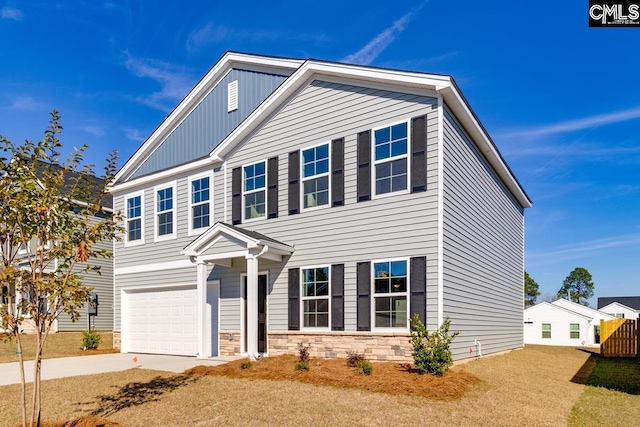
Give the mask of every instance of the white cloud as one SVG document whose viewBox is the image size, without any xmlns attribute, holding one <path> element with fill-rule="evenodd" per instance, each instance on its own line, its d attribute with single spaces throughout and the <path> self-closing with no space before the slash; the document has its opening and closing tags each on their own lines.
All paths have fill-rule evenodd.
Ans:
<svg viewBox="0 0 640 427">
<path fill-rule="evenodd" d="M 132 128 L 130 128 L 126 127 L 128 128 L 123 128 L 125 135 L 129 140 L 137 142 L 142 142 L 146 140 L 147 138 L 143 132 L 138 129 Z"/>
<path fill-rule="evenodd" d="M 405 30 L 414 16 L 416 16 L 426 3 L 426 0 L 413 10 L 407 13 L 379 34 L 366 45 L 356 53 L 347 56 L 340 61 L 343 62 L 362 65 L 367 65 L 374 61 L 387 46 L 392 43 L 397 35 Z"/>
<path fill-rule="evenodd" d="M 565 133 L 580 130 L 588 129 L 610 124 L 633 120 L 640 118 L 640 107 L 617 112 L 603 114 L 584 118 L 560 122 L 520 131 L 506 132 L 497 136 L 501 137 L 534 137 Z"/>
<path fill-rule="evenodd" d="M 22 13 L 19 9 L 13 8 L 9 6 L 6 6 L 1 9 L 0 10 L 0 17 L 4 19 L 11 19 L 17 21 L 21 21 L 23 17 Z"/>
<path fill-rule="evenodd" d="M 183 68 L 168 63 L 146 58 L 134 58 L 126 51 L 127 60 L 125 62 L 125 66 L 138 77 L 149 78 L 159 83 L 160 87 L 159 91 L 146 95 L 135 98 L 138 102 L 163 111 L 169 111 L 175 106 L 176 102 L 183 99 L 193 86 L 193 81 L 187 74 Z"/>
<path fill-rule="evenodd" d="M 579 259 L 600 255 L 605 251 L 615 248 L 630 246 L 640 245 L 640 234 L 626 235 L 575 243 L 567 245 L 563 245 L 554 250 L 542 252 L 529 252 L 526 254 L 527 266 L 547 265 L 570 260 Z"/>
<path fill-rule="evenodd" d="M 25 110 L 35 110 L 43 107 L 43 104 L 37 101 L 31 96 L 16 96 L 11 100 L 10 109 Z"/>
<path fill-rule="evenodd" d="M 104 128 L 99 126 L 94 126 L 88 125 L 90 126 L 86 126 L 82 127 L 82 130 L 88 133 L 98 137 L 106 136 L 106 132 Z"/>
</svg>

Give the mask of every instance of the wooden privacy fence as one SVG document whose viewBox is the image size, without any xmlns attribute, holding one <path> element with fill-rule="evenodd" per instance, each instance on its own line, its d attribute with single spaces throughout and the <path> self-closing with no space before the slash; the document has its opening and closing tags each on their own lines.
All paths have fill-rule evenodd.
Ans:
<svg viewBox="0 0 640 427">
<path fill-rule="evenodd" d="M 638 328 L 637 320 L 627 319 L 615 319 L 606 321 L 601 319 L 600 323 L 601 343 L 601 355 L 605 357 L 635 357 L 639 355 Z"/>
</svg>

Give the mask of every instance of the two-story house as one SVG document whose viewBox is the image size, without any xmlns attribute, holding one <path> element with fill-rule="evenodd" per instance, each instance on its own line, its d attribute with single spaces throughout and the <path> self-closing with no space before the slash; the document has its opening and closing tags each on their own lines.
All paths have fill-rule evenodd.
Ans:
<svg viewBox="0 0 640 427">
<path fill-rule="evenodd" d="M 270 355 L 295 352 L 299 343 L 311 344 L 311 354 L 323 357 L 345 356 L 352 349 L 379 360 L 410 360 L 409 319 L 416 312 L 433 331 L 448 317 L 459 334 L 451 347 L 456 359 L 523 347 L 523 296 L 524 210 L 532 204 L 451 77 L 314 60 L 297 60 L 227 52 L 124 165 L 112 184 L 115 209 L 124 213 L 126 234 L 115 246 L 115 329 L 123 352 L 193 355 L 204 358 L 214 355 Z"/>
</svg>

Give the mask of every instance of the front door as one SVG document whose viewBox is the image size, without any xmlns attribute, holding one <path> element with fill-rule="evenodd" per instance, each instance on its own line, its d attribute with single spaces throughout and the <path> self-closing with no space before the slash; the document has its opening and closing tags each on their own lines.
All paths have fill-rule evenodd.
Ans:
<svg viewBox="0 0 640 427">
<path fill-rule="evenodd" d="M 259 353 L 267 353 L 267 312 L 266 308 L 267 286 L 267 274 L 259 274 L 258 279 L 258 295 L 257 320 L 258 324 L 257 337 L 258 342 L 257 347 Z M 248 335 L 247 330 L 247 315 L 248 311 L 247 302 L 247 279 L 245 275 L 243 278 L 243 288 L 244 322 L 243 335 L 244 351 L 247 351 L 248 346 L 247 339 Z"/>
</svg>

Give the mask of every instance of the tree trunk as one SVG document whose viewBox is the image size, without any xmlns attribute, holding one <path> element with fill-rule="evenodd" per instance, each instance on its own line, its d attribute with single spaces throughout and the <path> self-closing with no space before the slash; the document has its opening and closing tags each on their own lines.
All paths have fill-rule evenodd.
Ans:
<svg viewBox="0 0 640 427">
<path fill-rule="evenodd" d="M 14 327 L 14 336 L 16 339 L 17 355 L 18 353 L 21 384 L 21 391 L 22 423 L 23 427 L 27 427 L 26 398 L 26 384 L 25 377 L 24 360 L 20 335 L 17 323 Z"/>
<path fill-rule="evenodd" d="M 33 384 L 32 407 L 31 427 L 40 426 L 40 413 L 41 409 L 40 404 L 40 381 L 42 349 L 41 347 L 42 335 L 39 327 L 36 323 L 36 353 L 34 359 L 34 375 Z"/>
</svg>

